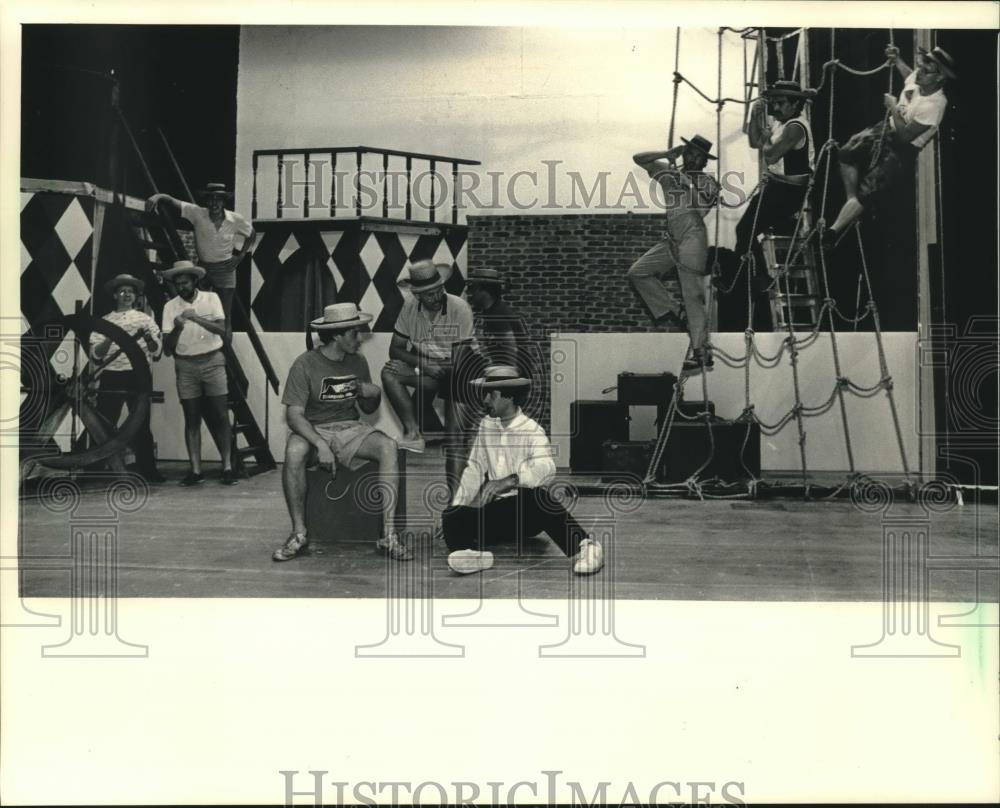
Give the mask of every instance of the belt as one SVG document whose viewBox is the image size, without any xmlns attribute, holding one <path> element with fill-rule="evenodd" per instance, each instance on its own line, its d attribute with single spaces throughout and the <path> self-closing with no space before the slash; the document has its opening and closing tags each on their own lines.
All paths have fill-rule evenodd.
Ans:
<svg viewBox="0 0 1000 808">
<path fill-rule="evenodd" d="M 210 356 L 215 353 L 222 352 L 221 347 L 207 352 L 193 355 L 188 355 L 175 353 L 175 359 L 199 359 Z"/>
</svg>

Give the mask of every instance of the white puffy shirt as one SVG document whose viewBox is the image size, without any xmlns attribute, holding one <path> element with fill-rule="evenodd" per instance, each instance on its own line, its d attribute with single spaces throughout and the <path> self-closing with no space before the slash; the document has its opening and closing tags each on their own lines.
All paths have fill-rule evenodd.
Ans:
<svg viewBox="0 0 1000 808">
<path fill-rule="evenodd" d="M 498 480 L 517 473 L 519 480 L 519 487 L 534 488 L 544 485 L 555 476 L 556 471 L 551 445 L 544 431 L 537 422 L 519 411 L 508 426 L 504 427 L 499 418 L 483 417 L 452 504 L 456 506 L 468 505 L 475 499 L 487 475 L 492 480 Z M 513 496 L 517 491 L 511 491 L 501 496 Z"/>
<path fill-rule="evenodd" d="M 922 149 L 936 134 L 947 107 L 947 99 L 942 88 L 928 95 L 921 95 L 920 90 L 916 83 L 917 70 L 913 70 L 906 78 L 898 102 L 898 109 L 903 120 L 907 123 L 915 122 L 928 125 L 929 129 L 910 142 L 915 149 Z M 891 126 L 895 129 L 894 120 L 890 118 Z"/>
</svg>

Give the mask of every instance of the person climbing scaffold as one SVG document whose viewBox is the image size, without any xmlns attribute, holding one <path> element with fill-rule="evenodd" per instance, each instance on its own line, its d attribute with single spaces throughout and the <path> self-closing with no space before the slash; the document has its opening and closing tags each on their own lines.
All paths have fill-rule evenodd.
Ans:
<svg viewBox="0 0 1000 808">
<path fill-rule="evenodd" d="M 847 198 L 833 224 L 823 233 L 822 241 L 824 249 L 831 249 L 843 234 L 862 214 L 870 199 L 894 186 L 907 176 L 912 175 L 918 153 L 936 134 L 948 104 L 944 89 L 947 81 L 957 79 L 954 61 L 948 53 L 938 46 L 929 51 L 920 49 L 918 67 L 914 70 L 899 58 L 899 50 L 893 44 L 886 48 L 886 58 L 904 78 L 904 85 L 898 99 L 888 93 L 882 95 L 886 114 L 882 121 L 852 136 L 839 150 L 840 172 Z"/>
<path fill-rule="evenodd" d="M 749 145 L 760 153 L 767 167 L 744 212 L 736 227 L 736 254 L 743 260 L 754 258 L 754 278 L 759 288 L 767 288 L 771 283 L 757 235 L 771 231 L 780 235 L 790 235 L 795 225 L 795 216 L 800 213 L 814 166 L 813 140 L 809 122 L 805 116 L 805 102 L 815 96 L 815 90 L 802 88 L 798 81 L 780 80 L 762 93 L 762 100 L 752 104 L 747 131 Z"/>
<path fill-rule="evenodd" d="M 636 153 L 632 160 L 659 183 L 664 192 L 667 223 L 664 239 L 647 251 L 628 270 L 628 278 L 649 309 L 654 323 L 682 325 L 686 316 L 686 326 L 690 339 L 690 350 L 683 366 L 685 373 L 712 369 L 712 358 L 707 345 L 708 325 L 706 306 L 706 287 L 708 240 L 704 217 L 714 206 L 719 193 L 719 184 L 716 178 L 703 172 L 709 160 L 717 160 L 711 153 L 712 143 L 699 134 L 690 139 L 681 138 L 684 144 L 664 151 L 649 151 Z M 676 278 L 680 286 L 683 303 L 682 308 L 664 285 L 667 278 Z M 679 169 L 675 163 L 678 157 L 683 161 Z"/>
</svg>

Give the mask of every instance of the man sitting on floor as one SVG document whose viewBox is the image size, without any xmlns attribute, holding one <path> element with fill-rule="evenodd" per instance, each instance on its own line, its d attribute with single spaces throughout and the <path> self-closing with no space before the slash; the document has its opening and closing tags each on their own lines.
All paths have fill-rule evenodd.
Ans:
<svg viewBox="0 0 1000 808">
<path fill-rule="evenodd" d="M 476 380 L 482 390 L 489 415 L 483 418 L 451 506 L 444 511 L 442 520 L 443 536 L 449 550 L 448 564 L 452 570 L 464 574 L 488 570 L 493 564 L 493 554 L 483 546 L 514 538 L 520 548 L 523 539 L 544 531 L 567 556 L 577 556 L 573 571 L 578 574 L 597 573 L 603 566 L 603 549 L 544 487 L 556 475 L 551 447 L 543 429 L 520 409 L 531 384 L 512 366 L 494 365 L 486 368 L 484 377 Z"/>
<path fill-rule="evenodd" d="M 395 509 L 399 486 L 397 443 L 382 432 L 360 420 L 359 411 L 369 414 L 377 410 L 381 401 L 381 389 L 372 383 L 367 360 L 359 354 L 361 328 L 373 318 L 358 311 L 355 303 L 337 303 L 325 307 L 323 317 L 311 322 L 311 327 L 318 332 L 322 345 L 299 356 L 290 368 L 282 399 L 289 428 L 282 477 L 283 490 L 293 529 L 285 543 L 272 554 L 275 561 L 288 561 L 308 546 L 305 520 L 306 468 L 312 460 L 334 471 L 337 463 L 354 470 L 370 460 L 379 463 L 380 482 L 386 493 L 383 499 L 383 536 L 376 541 L 376 548 L 395 560 L 408 562 L 413 556 L 399 538 L 395 521 Z"/>
</svg>

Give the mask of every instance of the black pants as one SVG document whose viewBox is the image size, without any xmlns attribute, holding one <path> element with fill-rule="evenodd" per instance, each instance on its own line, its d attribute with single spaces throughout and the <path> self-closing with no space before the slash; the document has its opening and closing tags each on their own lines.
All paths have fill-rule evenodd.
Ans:
<svg viewBox="0 0 1000 808">
<path fill-rule="evenodd" d="M 762 251 L 756 237 L 761 234 L 771 232 L 780 235 L 791 235 L 795 226 L 794 216 L 800 211 L 807 186 L 796 186 L 770 181 L 750 199 L 747 208 L 736 227 L 737 240 L 735 250 L 740 259 L 752 245 L 759 272 L 763 271 L 765 265 Z"/>
<path fill-rule="evenodd" d="M 101 374 L 97 402 L 98 411 L 108 423 L 111 429 L 116 430 L 123 405 L 127 403 L 131 414 L 134 409 L 141 386 L 141 380 L 133 370 L 127 371 L 105 371 Z M 153 437 L 150 430 L 150 420 L 148 411 L 132 439 L 131 445 L 136 457 L 136 465 L 139 471 L 154 471 L 156 467 Z"/>
<path fill-rule="evenodd" d="M 482 508 L 464 506 L 450 507 L 443 512 L 442 526 L 445 540 L 449 550 L 474 549 L 480 550 L 489 545 L 515 540 L 520 553 L 524 539 L 545 532 L 567 556 L 575 555 L 579 550 L 580 541 L 587 537 L 587 533 L 566 509 L 543 488 L 518 488 L 517 495 L 497 499 Z"/>
<path fill-rule="evenodd" d="M 748 248 L 752 248 L 755 269 L 752 286 L 754 297 L 754 319 L 752 326 L 757 330 L 768 330 L 772 327 L 768 297 L 765 291 L 771 280 L 767 270 L 763 250 L 757 238 L 761 234 L 791 235 L 795 226 L 794 215 L 800 212 L 807 186 L 794 186 L 772 181 L 766 184 L 754 194 L 736 227 L 736 255 L 741 261 Z"/>
</svg>

